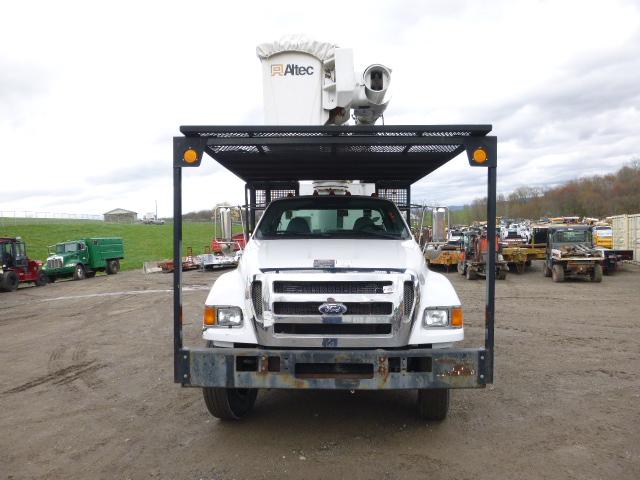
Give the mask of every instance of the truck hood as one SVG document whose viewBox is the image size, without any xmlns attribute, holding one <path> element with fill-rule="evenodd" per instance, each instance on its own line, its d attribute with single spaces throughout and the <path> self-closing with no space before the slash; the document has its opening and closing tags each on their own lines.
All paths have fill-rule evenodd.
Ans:
<svg viewBox="0 0 640 480">
<path fill-rule="evenodd" d="M 252 239 L 247 246 L 243 256 L 243 263 L 257 266 L 259 270 L 279 268 L 314 268 L 314 260 L 335 260 L 335 268 L 351 268 L 410 269 L 415 271 L 419 270 L 423 259 L 418 245 L 412 240 L 322 239 L 286 240 L 260 240 Z"/>
<path fill-rule="evenodd" d="M 68 252 L 64 253 L 56 253 L 48 256 L 46 260 L 57 258 L 63 259 L 61 260 L 65 261 L 71 257 L 76 257 L 78 253 L 74 252 Z"/>
</svg>

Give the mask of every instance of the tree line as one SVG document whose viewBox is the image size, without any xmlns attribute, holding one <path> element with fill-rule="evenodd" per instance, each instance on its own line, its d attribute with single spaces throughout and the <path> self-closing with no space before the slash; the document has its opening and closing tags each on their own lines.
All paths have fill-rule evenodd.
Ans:
<svg viewBox="0 0 640 480">
<path fill-rule="evenodd" d="M 587 177 L 572 180 L 558 186 L 549 188 L 535 187 L 521 187 L 508 194 L 499 194 L 496 201 L 497 215 L 506 218 L 538 219 L 546 217 L 567 216 L 594 217 L 600 218 L 613 215 L 640 213 L 640 158 L 624 166 L 614 173 Z M 459 210 L 451 211 L 451 224 L 469 224 L 476 220 L 486 220 L 486 210 L 487 198 L 476 199 Z"/>
</svg>

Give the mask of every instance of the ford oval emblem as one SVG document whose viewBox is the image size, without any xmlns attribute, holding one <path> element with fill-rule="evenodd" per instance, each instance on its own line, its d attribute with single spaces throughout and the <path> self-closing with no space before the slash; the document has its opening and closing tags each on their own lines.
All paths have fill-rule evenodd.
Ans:
<svg viewBox="0 0 640 480">
<path fill-rule="evenodd" d="M 340 315 L 346 313 L 347 309 L 346 305 L 339 303 L 324 303 L 319 306 L 318 310 L 323 314 L 328 315 Z"/>
</svg>

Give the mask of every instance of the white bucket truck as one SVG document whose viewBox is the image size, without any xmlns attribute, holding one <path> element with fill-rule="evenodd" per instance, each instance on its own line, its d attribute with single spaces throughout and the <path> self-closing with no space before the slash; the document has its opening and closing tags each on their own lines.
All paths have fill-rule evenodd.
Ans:
<svg viewBox="0 0 640 480">
<path fill-rule="evenodd" d="M 203 335 L 207 348 L 186 348 L 182 341 L 182 271 L 174 270 L 174 333 L 175 381 L 185 386 L 202 387 L 207 409 L 220 419 L 241 419 L 252 409 L 259 389 L 411 389 L 416 391 L 420 416 L 439 421 L 447 416 L 451 388 L 481 388 L 493 380 L 493 324 L 495 271 L 487 274 L 486 345 L 475 348 L 455 347 L 464 337 L 462 304 L 447 277 L 429 270 L 408 225 L 411 185 L 465 151 L 470 165 L 488 169 L 488 236 L 495 235 L 495 196 L 496 140 L 489 125 L 442 125 L 374 126 L 388 104 L 391 69 L 374 64 L 356 75 L 351 50 L 294 36 L 257 47 L 263 68 L 266 126 L 183 126 L 174 141 L 174 256 L 179 259 L 182 252 L 181 197 L 183 168 L 199 167 L 205 153 L 246 182 L 244 212 L 247 228 L 247 243 L 237 268 L 218 277 L 204 304 Z M 353 115 L 356 126 L 342 125 Z"/>
</svg>

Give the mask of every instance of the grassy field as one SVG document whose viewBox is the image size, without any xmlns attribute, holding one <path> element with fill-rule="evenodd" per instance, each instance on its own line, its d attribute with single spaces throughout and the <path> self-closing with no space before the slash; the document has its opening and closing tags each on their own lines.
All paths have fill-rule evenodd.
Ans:
<svg viewBox="0 0 640 480">
<path fill-rule="evenodd" d="M 124 238 L 125 258 L 121 263 L 122 270 L 142 268 L 143 262 L 172 258 L 172 224 L 158 225 L 126 224 L 115 224 L 98 221 L 82 221 L 72 220 L 65 222 L 59 221 L 48 223 L 41 222 L 30 224 L 6 226 L 0 226 L 0 237 L 5 236 L 12 237 L 21 236 L 27 245 L 27 252 L 30 258 L 44 260 L 47 256 L 47 246 L 67 240 L 73 240 L 85 237 L 118 236 Z M 213 234 L 213 225 L 209 223 L 184 222 L 183 227 L 183 243 L 186 253 L 186 247 L 192 246 L 194 254 L 202 253 L 205 246 L 210 245 Z"/>
</svg>

